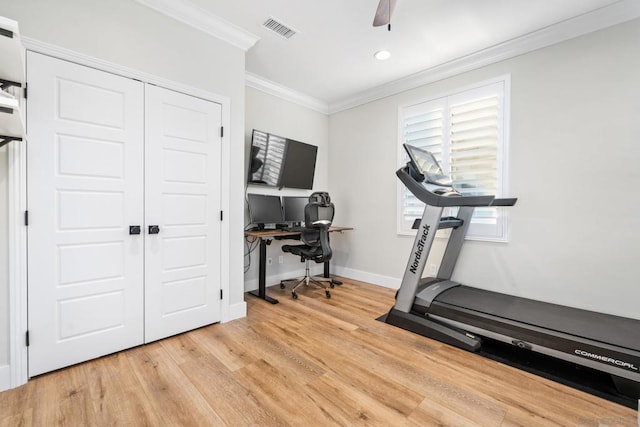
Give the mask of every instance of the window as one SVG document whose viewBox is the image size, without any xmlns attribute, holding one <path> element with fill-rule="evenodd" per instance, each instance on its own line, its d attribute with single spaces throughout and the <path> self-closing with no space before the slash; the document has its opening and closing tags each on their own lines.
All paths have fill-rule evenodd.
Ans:
<svg viewBox="0 0 640 427">
<path fill-rule="evenodd" d="M 481 195 L 492 194 L 502 198 L 506 191 L 507 174 L 506 163 L 507 153 L 509 76 L 482 83 L 438 98 L 399 108 L 399 167 L 405 164 L 408 159 L 402 147 L 403 142 L 431 151 L 440 163 L 443 170 L 451 176 L 455 188 L 465 195 Z M 507 241 L 506 211 L 502 208 L 476 208 L 467 235 L 467 239 L 497 241 Z M 424 205 L 399 183 L 398 234 L 413 234 L 411 227 L 415 219 L 422 216 Z M 453 210 L 446 215 L 456 215 Z"/>
</svg>

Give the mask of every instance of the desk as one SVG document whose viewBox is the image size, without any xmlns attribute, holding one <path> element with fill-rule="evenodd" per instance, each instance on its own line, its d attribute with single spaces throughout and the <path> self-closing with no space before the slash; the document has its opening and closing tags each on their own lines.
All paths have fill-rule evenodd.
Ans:
<svg viewBox="0 0 640 427">
<path fill-rule="evenodd" d="M 273 304 L 277 304 L 279 300 L 266 296 L 266 248 L 273 238 L 281 239 L 300 237 L 301 232 L 296 231 L 274 230 L 261 230 L 259 231 L 245 231 L 245 237 L 252 237 L 260 239 L 259 252 L 259 287 L 257 291 L 250 291 L 249 294 L 265 300 Z M 351 227 L 345 227 L 331 226 L 328 232 L 341 232 L 354 229 Z M 324 262 L 324 277 L 329 277 L 329 262 Z"/>
</svg>

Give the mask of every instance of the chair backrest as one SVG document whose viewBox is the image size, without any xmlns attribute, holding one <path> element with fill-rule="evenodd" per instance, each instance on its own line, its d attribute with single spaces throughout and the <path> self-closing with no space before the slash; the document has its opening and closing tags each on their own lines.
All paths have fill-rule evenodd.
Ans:
<svg viewBox="0 0 640 427">
<path fill-rule="evenodd" d="M 335 211 L 334 205 L 331 202 L 328 193 L 313 193 L 309 198 L 309 202 L 305 207 L 305 229 L 301 234 L 301 240 L 307 245 L 313 247 L 321 248 L 321 253 L 313 259 L 317 262 L 322 262 L 329 261 L 332 255 L 332 251 L 329 242 L 329 229 L 332 223 Z"/>
</svg>

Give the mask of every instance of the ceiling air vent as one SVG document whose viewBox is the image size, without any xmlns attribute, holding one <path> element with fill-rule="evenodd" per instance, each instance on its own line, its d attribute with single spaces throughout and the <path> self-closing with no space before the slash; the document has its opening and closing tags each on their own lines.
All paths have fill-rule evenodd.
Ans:
<svg viewBox="0 0 640 427">
<path fill-rule="evenodd" d="M 263 26 L 272 31 L 283 37 L 288 39 L 297 33 L 296 31 L 285 25 L 272 18 L 268 18 L 264 23 Z"/>
</svg>

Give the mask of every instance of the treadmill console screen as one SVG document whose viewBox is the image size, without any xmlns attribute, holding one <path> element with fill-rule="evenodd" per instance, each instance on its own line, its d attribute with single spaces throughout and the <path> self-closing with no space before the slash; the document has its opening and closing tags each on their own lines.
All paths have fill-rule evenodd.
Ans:
<svg viewBox="0 0 640 427">
<path fill-rule="evenodd" d="M 425 182 L 441 186 L 452 186 L 452 181 L 448 176 L 444 174 L 433 154 L 425 150 L 408 144 L 403 144 L 403 145 L 409 156 L 411 165 L 415 170 L 417 172 L 423 176 Z"/>
</svg>

